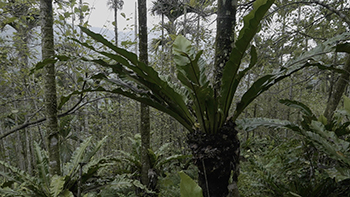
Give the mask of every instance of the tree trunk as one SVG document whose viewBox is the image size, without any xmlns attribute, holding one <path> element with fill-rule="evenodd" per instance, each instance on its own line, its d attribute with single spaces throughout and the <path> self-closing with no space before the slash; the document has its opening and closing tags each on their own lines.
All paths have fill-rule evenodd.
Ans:
<svg viewBox="0 0 350 197">
<path fill-rule="evenodd" d="M 327 103 L 326 109 L 325 110 L 324 115 L 327 119 L 329 123 L 331 122 L 334 112 L 336 109 L 349 82 L 350 70 L 350 55 L 347 55 L 347 59 L 344 68 L 343 68 L 345 72 L 341 74 L 334 86 L 333 92 L 332 92 L 330 97 Z"/>
<path fill-rule="evenodd" d="M 198 181 L 199 185 L 203 190 L 204 197 L 222 197 L 231 196 L 238 197 L 239 195 L 237 184 L 239 171 L 239 166 L 240 144 L 235 128 L 235 124 L 232 120 L 228 120 L 216 134 L 207 134 L 198 130 L 196 132 L 188 134 L 188 143 L 193 155 L 194 163 L 198 167 L 199 173 Z M 225 65 L 228 60 L 234 44 L 234 39 L 235 17 L 237 4 L 237 0 L 218 0 L 217 23 L 217 30 L 215 50 L 215 75 L 214 87 L 215 95 L 216 97 L 221 84 L 222 72 Z M 232 174 L 232 181 L 230 184 L 229 181 Z"/>
<path fill-rule="evenodd" d="M 118 5 L 117 7 L 118 3 L 118 0 L 114 0 L 114 19 L 115 27 L 114 25 L 115 40 L 115 45 L 118 46 L 118 25 L 117 27 L 118 21 Z"/>
<path fill-rule="evenodd" d="M 199 186 L 202 188 L 204 197 L 221 197 L 232 196 L 236 197 L 239 196 L 237 185 L 239 166 L 239 150 L 240 143 L 237 136 L 237 132 L 235 129 L 235 125 L 232 121 L 228 121 L 218 132 L 217 134 L 207 134 L 198 130 L 196 132 L 188 134 L 188 143 L 193 155 L 194 163 L 198 168 L 199 172 L 198 181 Z M 232 173 L 233 171 L 232 183 L 228 183 Z"/>
<path fill-rule="evenodd" d="M 141 139 L 141 161 L 142 165 L 141 174 L 141 182 L 145 185 L 151 190 L 155 190 L 157 183 L 157 176 L 153 170 L 149 158 L 148 151 L 150 148 L 150 116 L 149 107 L 145 104 L 141 103 L 141 113 L 140 117 L 141 121 L 140 127 Z M 147 24 L 147 13 L 146 0 L 138 0 L 138 13 L 139 19 L 138 17 L 139 25 L 139 59 L 146 64 L 148 64 L 148 48 L 147 43 L 148 45 Z M 152 196 L 146 194 L 143 196 Z"/>
<path fill-rule="evenodd" d="M 45 108 L 46 119 L 47 136 L 49 159 L 50 172 L 52 175 L 57 174 L 61 174 L 60 165 L 59 139 L 58 130 L 57 105 L 56 85 L 55 76 L 55 68 L 54 64 L 47 64 L 44 69 L 44 83 Z M 42 51 L 42 59 L 52 58 L 54 55 L 54 46 L 53 23 L 53 17 L 52 0 L 40 0 L 41 19 Z"/>
<path fill-rule="evenodd" d="M 235 26 L 236 14 L 237 0 L 218 0 L 217 23 L 217 28 L 215 48 L 215 82 L 214 86 L 217 91 L 220 88 L 223 68 L 228 60 L 231 52 L 234 45 L 234 30 Z"/>
</svg>

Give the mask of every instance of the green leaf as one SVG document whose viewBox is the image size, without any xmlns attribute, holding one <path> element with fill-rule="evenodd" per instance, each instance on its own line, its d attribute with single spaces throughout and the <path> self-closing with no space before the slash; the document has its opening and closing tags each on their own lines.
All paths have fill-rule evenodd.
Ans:
<svg viewBox="0 0 350 197">
<path fill-rule="evenodd" d="M 85 152 L 90 144 L 92 139 L 92 136 L 84 140 L 77 149 L 73 152 L 70 162 L 65 164 L 64 169 L 66 175 L 71 177 L 78 169 L 79 163 L 84 162 L 83 157 L 84 159 L 85 153 Z"/>
<path fill-rule="evenodd" d="M 174 60 L 177 65 L 184 66 L 190 63 L 191 57 L 191 56 L 193 53 L 191 45 L 191 42 L 181 35 L 178 35 L 174 41 L 172 50 L 174 55 Z"/>
<path fill-rule="evenodd" d="M 174 59 L 178 69 L 177 76 L 179 80 L 187 89 L 188 94 L 190 99 L 193 104 L 192 108 L 195 113 L 197 120 L 202 131 L 208 133 L 215 133 L 218 128 L 217 115 L 218 109 L 217 111 L 218 106 L 217 102 L 214 97 L 214 91 L 210 84 L 209 80 L 205 74 L 205 62 L 200 58 L 203 51 L 199 51 L 195 56 L 194 53 L 194 49 L 191 45 L 191 42 L 186 39 L 181 35 L 176 38 L 174 43 L 173 48 Z"/>
<path fill-rule="evenodd" d="M 348 179 L 350 179 L 350 169 L 344 168 L 338 167 L 340 168 L 336 168 L 332 167 L 334 168 L 326 169 L 325 170 L 329 176 L 330 178 L 331 176 L 331 178 L 336 180 L 336 182 L 338 182 Z"/>
<path fill-rule="evenodd" d="M 343 97 L 344 103 L 344 108 L 349 115 L 350 115 L 350 98 L 344 95 Z"/>
<path fill-rule="evenodd" d="M 179 160 L 191 157 L 190 155 L 185 155 L 180 154 L 176 155 L 173 155 L 165 158 L 161 158 L 163 159 L 157 161 L 156 166 L 155 164 L 156 169 L 158 169 L 162 168 L 162 166 L 171 162 L 175 160 Z"/>
<path fill-rule="evenodd" d="M 179 174 L 181 179 L 180 184 L 180 191 L 181 197 L 203 197 L 202 188 L 201 189 L 195 181 L 194 181 L 187 175 L 182 171 L 181 171 L 177 173 Z"/>
<path fill-rule="evenodd" d="M 318 119 L 318 121 L 322 123 L 323 125 L 327 125 L 327 119 L 324 115 L 320 115 Z"/>
<path fill-rule="evenodd" d="M 74 197 L 73 193 L 72 192 L 68 190 L 64 190 L 61 194 L 60 197 Z"/>
<path fill-rule="evenodd" d="M 309 107 L 302 103 L 298 101 L 295 101 L 286 99 L 282 99 L 280 100 L 279 101 L 279 102 L 287 106 L 292 107 L 298 109 L 300 109 L 302 113 L 308 117 L 313 118 L 311 119 L 316 120 L 316 116 L 314 115 Z"/>
<path fill-rule="evenodd" d="M 33 74 L 34 72 L 43 68 L 47 65 L 49 64 L 53 64 L 57 62 L 58 60 L 59 59 L 50 58 L 49 59 L 45 59 L 37 63 L 34 67 L 33 69 L 32 67 L 30 74 Z"/>
<path fill-rule="evenodd" d="M 39 178 L 40 183 L 45 190 L 49 191 L 50 181 L 51 183 L 50 178 L 49 168 L 48 161 L 49 163 L 47 152 L 40 148 L 39 144 L 35 142 L 34 145 L 34 151 L 36 158 L 37 167 L 36 167 L 38 172 Z"/>
<path fill-rule="evenodd" d="M 45 187 L 42 186 L 40 182 L 36 178 L 31 176 L 25 172 L 13 166 L 12 166 L 6 162 L 0 160 L 0 165 L 4 166 L 7 169 L 12 173 L 10 174 L 9 174 L 3 171 L 0 171 L 0 175 L 8 179 L 8 180 L 12 180 L 18 183 L 18 184 L 22 184 L 30 190 L 39 196 L 48 196 L 49 194 Z"/>
<path fill-rule="evenodd" d="M 65 178 L 66 177 L 55 175 L 51 178 L 50 189 L 50 194 L 54 197 L 58 197 L 61 192 L 62 192 L 65 182 Z"/>
<path fill-rule="evenodd" d="M 122 78 L 126 77 L 131 80 L 144 89 L 144 94 L 136 99 L 141 102 L 145 102 L 145 104 L 150 105 L 150 103 L 154 103 L 158 108 L 167 113 L 172 111 L 169 115 L 173 116 L 176 119 L 188 129 L 192 131 L 192 126 L 194 121 L 184 101 L 184 95 L 181 95 L 176 91 L 165 81 L 161 79 L 156 71 L 151 67 L 139 61 L 136 55 L 123 49 L 119 48 L 101 36 L 81 26 L 81 30 L 98 42 L 115 52 L 116 53 L 112 53 L 97 50 L 92 46 L 87 43 L 83 43 L 78 40 L 71 39 L 90 49 L 106 57 L 119 63 L 120 64 L 110 64 L 101 59 L 95 60 L 89 60 L 86 58 L 81 58 L 85 61 L 90 61 L 101 65 L 102 66 L 112 68 L 114 73 Z M 135 94 L 123 91 L 124 96 L 131 96 L 133 100 L 139 93 Z M 115 93 L 120 93 L 120 90 L 115 89 Z"/>
</svg>

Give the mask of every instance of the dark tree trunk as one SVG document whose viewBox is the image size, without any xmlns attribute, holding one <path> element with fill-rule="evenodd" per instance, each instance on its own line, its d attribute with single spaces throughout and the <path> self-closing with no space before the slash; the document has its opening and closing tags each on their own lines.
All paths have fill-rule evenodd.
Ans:
<svg viewBox="0 0 350 197">
<path fill-rule="evenodd" d="M 225 197 L 229 195 L 232 196 L 239 196 L 237 189 L 236 183 L 238 179 L 239 168 L 240 143 L 237 136 L 237 132 L 235 129 L 235 125 L 232 121 L 228 121 L 216 134 L 207 134 L 197 130 L 196 132 L 188 134 L 188 143 L 193 155 L 194 164 L 198 167 L 199 172 L 198 183 L 203 190 L 204 197 Z M 232 183 L 228 183 L 231 176 L 232 171 Z"/>
<path fill-rule="evenodd" d="M 199 170 L 199 184 L 203 190 L 203 195 L 206 197 L 225 197 L 227 196 L 238 197 L 239 195 L 237 184 L 239 172 L 239 166 L 240 144 L 235 128 L 235 124 L 232 120 L 228 120 L 216 134 L 206 134 L 200 131 L 196 131 L 188 136 L 188 141 L 194 157 L 194 161 Z M 216 97 L 221 87 L 222 72 L 228 60 L 234 45 L 234 33 L 236 14 L 237 0 L 218 0 L 217 21 L 217 30 L 215 48 L 215 72 L 214 91 Z M 230 184 L 229 181 L 232 173 L 232 181 Z"/>
<path fill-rule="evenodd" d="M 149 107 L 145 104 L 141 103 L 141 123 L 140 127 L 141 139 L 141 161 L 142 165 L 141 174 L 141 182 L 145 185 L 151 190 L 155 191 L 157 184 L 157 176 L 151 165 L 149 156 L 148 151 L 150 148 L 150 116 Z M 146 64 L 148 64 L 148 48 L 147 43 L 148 45 L 147 24 L 147 13 L 146 0 L 138 0 L 139 28 L 139 59 Z M 150 194 L 144 194 L 144 196 L 154 196 L 156 195 Z"/>
<path fill-rule="evenodd" d="M 217 90 L 220 88 L 223 68 L 228 60 L 234 45 L 234 30 L 235 26 L 236 14 L 237 0 L 218 0 L 217 23 L 217 28 L 215 48 L 215 89 Z"/>
<path fill-rule="evenodd" d="M 330 93 L 330 97 L 327 103 L 326 109 L 325 110 L 324 115 L 327 119 L 327 120 L 329 124 L 332 120 L 332 119 L 334 112 L 339 104 L 343 94 L 344 94 L 345 90 L 349 83 L 350 69 L 350 55 L 347 55 L 347 60 L 346 60 L 344 68 L 345 72 L 341 74 L 339 78 L 336 83 L 335 83 L 333 92 Z"/>
</svg>

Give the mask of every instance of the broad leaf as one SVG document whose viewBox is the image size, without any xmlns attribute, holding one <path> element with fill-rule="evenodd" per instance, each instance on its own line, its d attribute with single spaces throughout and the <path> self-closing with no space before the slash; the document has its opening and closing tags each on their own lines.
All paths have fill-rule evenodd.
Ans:
<svg viewBox="0 0 350 197">
<path fill-rule="evenodd" d="M 76 172 L 78 169 L 79 163 L 83 162 L 83 157 L 84 159 L 85 152 L 90 144 L 92 139 L 92 137 L 88 137 L 90 138 L 85 139 L 75 151 L 74 151 L 70 161 L 66 164 L 65 165 L 65 169 L 64 167 L 65 173 L 66 175 L 71 177 L 75 171 Z"/>
<path fill-rule="evenodd" d="M 332 52 L 335 52 L 335 49 L 339 42 L 343 41 L 350 38 L 350 34 L 347 32 L 328 40 L 325 42 L 320 44 L 314 48 L 304 53 L 300 56 L 288 62 L 285 67 L 283 67 L 278 71 L 274 73 L 267 75 L 263 76 L 253 83 L 253 84 L 246 92 L 243 96 L 240 101 L 237 105 L 237 107 L 233 116 L 233 120 L 236 120 L 246 107 L 258 96 L 267 90 L 275 84 L 285 78 L 290 76 L 294 73 L 298 71 L 307 67 L 320 67 L 325 68 L 322 62 L 321 63 L 318 59 L 319 56 Z M 237 81 L 233 81 L 233 85 L 238 85 L 239 81 L 235 80 Z"/>
<path fill-rule="evenodd" d="M 177 173 L 179 174 L 181 179 L 180 184 L 180 191 L 181 197 L 203 197 L 202 190 L 203 189 L 187 175 L 182 171 L 181 171 Z"/>
<path fill-rule="evenodd" d="M 287 106 L 292 107 L 298 109 L 300 109 L 302 113 L 309 117 L 310 117 L 314 120 L 316 120 L 316 116 L 314 115 L 309 107 L 302 103 L 298 101 L 296 101 L 285 99 L 281 99 L 279 102 Z"/>
<path fill-rule="evenodd" d="M 10 176 L 8 173 L 1 171 L 0 170 L 0 175 L 10 180 L 12 180 L 18 183 L 19 184 L 23 184 L 37 195 L 41 195 L 46 196 L 44 195 L 49 195 L 48 191 L 44 189 L 43 188 L 39 181 L 36 180 L 36 179 L 25 172 L 13 166 L 12 166 L 6 162 L 0 160 L 0 165 L 4 166 L 6 169 L 10 170 L 12 174 Z"/>
<path fill-rule="evenodd" d="M 180 35 L 175 40 L 173 47 L 174 60 L 177 65 L 177 77 L 182 84 L 186 87 L 189 94 L 189 98 L 194 105 L 190 107 L 192 107 L 195 113 L 198 122 L 200 126 L 201 130 L 207 133 L 215 133 L 218 127 L 217 124 L 217 102 L 214 98 L 214 93 L 213 89 L 210 85 L 210 82 L 205 74 L 205 62 L 200 58 L 202 51 L 194 55 L 194 50 L 190 43 L 187 39 Z"/>
<path fill-rule="evenodd" d="M 259 127 L 265 127 L 277 129 L 280 128 L 284 128 L 297 127 L 297 126 L 290 122 L 286 120 L 273 119 L 263 118 L 247 118 L 243 119 L 238 119 L 236 120 L 237 128 L 246 132 L 248 132 L 256 129 Z"/>
<path fill-rule="evenodd" d="M 112 68 L 113 72 L 119 76 L 119 80 L 125 80 L 126 78 L 133 81 L 136 89 L 143 90 L 143 94 L 140 96 L 129 91 L 130 92 L 115 89 L 114 92 L 122 94 L 133 99 L 137 98 L 137 100 L 149 105 L 152 103 L 160 110 L 166 112 L 173 111 L 168 115 L 171 115 L 187 128 L 191 131 L 193 123 L 193 118 L 188 109 L 184 101 L 184 95 L 181 95 L 176 91 L 165 81 L 161 79 L 156 71 L 151 67 L 139 61 L 135 54 L 115 46 L 100 35 L 93 32 L 81 26 L 81 30 L 97 41 L 115 52 L 116 53 L 112 53 L 104 51 L 99 51 L 87 43 L 83 43 L 78 40 L 74 39 L 73 40 L 90 49 L 108 58 L 117 62 L 112 64 L 102 59 L 90 60 L 86 58 L 81 58 L 84 60 L 93 62 L 105 67 Z M 119 86 L 130 90 L 130 84 L 128 83 L 118 83 Z M 66 101 L 68 97 L 63 97 L 64 101 Z M 128 88 L 124 85 L 128 84 Z"/>
</svg>

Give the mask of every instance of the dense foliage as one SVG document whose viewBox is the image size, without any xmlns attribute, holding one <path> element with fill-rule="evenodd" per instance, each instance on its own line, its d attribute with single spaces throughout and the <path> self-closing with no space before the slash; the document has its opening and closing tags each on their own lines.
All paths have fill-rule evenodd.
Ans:
<svg viewBox="0 0 350 197">
<path fill-rule="evenodd" d="M 259 0 L 253 5 L 251 1 L 238 1 L 236 13 L 235 44 L 229 61 L 223 71 L 222 82 L 219 90 L 215 90 L 214 45 L 215 28 L 210 25 L 216 19 L 217 1 L 153 1 L 150 12 L 163 18 L 160 24 L 149 28 L 153 39 L 150 45 L 148 66 L 141 62 L 136 54 L 129 52 L 136 47 L 136 39 L 128 37 L 111 38 L 94 33 L 95 28 L 89 26 L 88 15 L 93 10 L 88 3 L 75 1 L 55 1 L 54 6 L 55 57 L 41 62 L 39 0 L 0 0 L 0 157 L 0 196 L 192 196 L 202 196 L 202 190 L 197 184 L 201 178 L 198 172 L 202 170 L 191 162 L 206 154 L 194 154 L 198 130 L 204 133 L 202 139 L 221 131 L 224 126 L 234 122 L 241 142 L 240 171 L 238 186 L 241 196 L 349 196 L 350 166 L 349 144 L 350 106 L 347 75 L 350 71 L 349 46 L 349 3 L 338 0 L 327 0 L 297 2 L 289 0 Z M 45 74 L 42 69 L 49 63 L 55 63 L 58 101 L 58 128 L 61 174 L 50 174 L 47 139 L 49 131 L 45 125 L 44 103 L 46 98 L 43 91 Z M 140 176 L 142 165 L 141 159 L 140 112 L 139 101 L 154 107 L 150 109 L 151 147 L 148 151 L 151 165 L 149 185 L 142 185 Z M 125 17 L 122 6 L 128 1 L 110 0 L 109 5 Z M 333 98 L 337 93 L 342 107 L 327 113 L 330 103 L 338 104 Z M 212 149 L 202 149 L 211 153 L 210 158 L 216 157 Z M 195 136 L 187 141 L 189 131 Z M 343 91 L 339 81 L 345 81 Z"/>
</svg>

